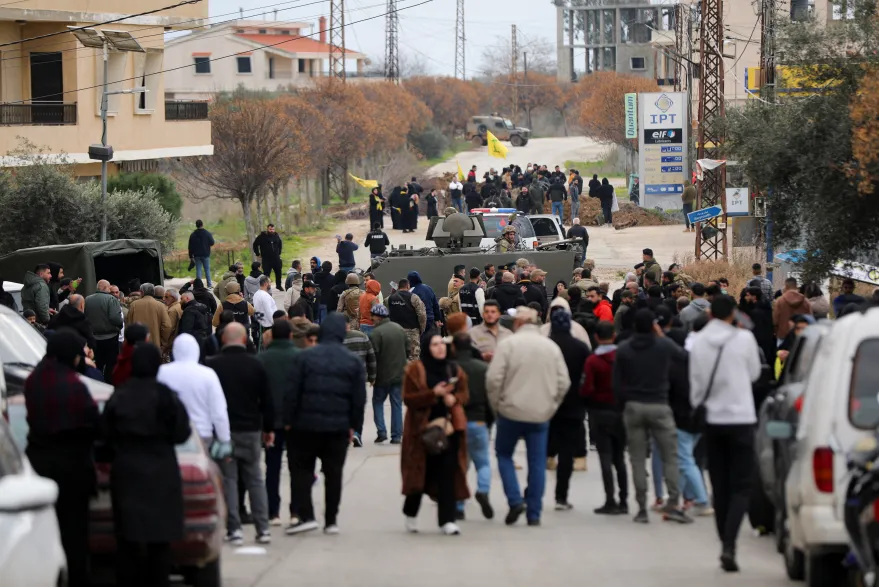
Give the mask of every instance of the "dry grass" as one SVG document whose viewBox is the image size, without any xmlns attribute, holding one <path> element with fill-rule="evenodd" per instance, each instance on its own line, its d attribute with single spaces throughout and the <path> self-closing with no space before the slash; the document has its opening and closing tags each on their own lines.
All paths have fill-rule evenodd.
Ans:
<svg viewBox="0 0 879 587">
<path fill-rule="evenodd" d="M 689 276 L 693 281 L 706 284 L 710 281 L 725 278 L 729 280 L 728 293 L 738 298 L 739 293 L 746 287 L 749 281 L 753 279 L 751 267 L 756 262 L 762 262 L 753 251 L 742 251 L 734 250 L 730 259 L 726 260 L 711 261 L 705 260 L 697 262 L 692 254 L 681 257 L 676 256 L 674 261 L 682 266 L 682 272 Z"/>
</svg>

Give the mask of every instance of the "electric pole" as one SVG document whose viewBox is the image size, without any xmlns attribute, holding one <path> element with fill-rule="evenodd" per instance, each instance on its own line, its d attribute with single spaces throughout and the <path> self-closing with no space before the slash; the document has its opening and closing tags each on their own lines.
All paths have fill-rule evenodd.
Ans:
<svg viewBox="0 0 879 587">
<path fill-rule="evenodd" d="M 761 0 L 760 90 L 760 98 L 767 102 L 775 103 L 777 99 L 776 72 L 776 59 L 777 7 L 776 0 Z M 766 216 L 760 223 L 763 234 L 763 241 L 765 246 L 767 263 L 774 263 L 773 230 L 771 203 L 769 198 L 771 194 L 771 186 L 758 186 L 759 189 L 766 188 Z M 772 267 L 767 267 L 767 278 L 773 280 L 773 275 Z"/>
<path fill-rule="evenodd" d="M 676 54 L 674 76 L 674 87 L 676 92 L 682 91 L 682 81 L 684 69 L 684 29 L 683 25 L 685 12 L 688 8 L 681 4 L 675 5 L 674 18 L 675 40 L 675 52 Z"/>
<path fill-rule="evenodd" d="M 724 92 L 724 64 L 722 52 L 724 39 L 723 18 L 723 0 L 701 0 L 701 7 L 699 105 L 698 109 L 699 123 L 697 159 L 720 159 L 724 138 L 720 127 L 725 115 Z M 696 260 L 726 258 L 728 253 L 726 205 L 725 198 L 725 166 L 720 166 L 712 170 L 703 170 L 703 179 L 698 182 L 696 210 L 712 206 L 719 206 L 724 210 L 722 215 L 697 225 L 695 249 Z"/>
<path fill-rule="evenodd" d="M 398 33 L 399 19 L 397 9 L 397 0 L 388 0 L 387 4 L 386 27 L 385 78 L 395 84 L 399 84 L 400 78 Z"/>
<path fill-rule="evenodd" d="M 518 114 L 519 110 L 518 105 L 519 101 L 518 94 L 518 53 L 517 32 L 517 28 L 515 24 L 512 25 L 511 50 L 511 70 L 513 87 L 512 94 L 512 118 L 514 123 L 518 122 Z"/>
<path fill-rule="evenodd" d="M 526 98 L 523 99 L 523 105 L 526 112 L 528 128 L 532 129 L 531 111 L 527 94 L 529 92 L 528 87 L 528 69 L 527 50 L 523 54 L 523 62 L 524 68 L 523 77 L 526 95 Z"/>
<path fill-rule="evenodd" d="M 466 78 L 465 63 L 465 23 L 464 0 L 457 0 L 456 25 L 455 50 L 455 78 L 463 80 Z"/>
<path fill-rule="evenodd" d="M 329 38 L 330 42 L 330 78 L 332 83 L 345 84 L 347 80 L 345 62 L 345 5 L 344 0 L 330 0 Z M 347 203 L 349 194 L 347 161 L 337 161 L 331 163 L 326 171 L 322 187 L 322 195 L 323 205 L 329 205 L 331 192 L 340 197 L 343 202 Z"/>
</svg>

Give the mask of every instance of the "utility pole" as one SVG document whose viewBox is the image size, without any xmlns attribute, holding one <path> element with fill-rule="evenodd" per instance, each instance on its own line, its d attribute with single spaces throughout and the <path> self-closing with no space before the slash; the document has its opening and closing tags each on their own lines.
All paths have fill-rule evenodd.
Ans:
<svg viewBox="0 0 879 587">
<path fill-rule="evenodd" d="M 676 54 L 674 76 L 674 87 L 676 92 L 682 91 L 682 83 L 683 73 L 685 69 L 684 62 L 684 32 L 683 21 L 685 13 L 688 8 L 681 4 L 675 5 L 674 19 L 675 41 L 675 52 Z"/>
<path fill-rule="evenodd" d="M 524 70 L 523 74 L 526 96 L 529 91 L 528 88 L 528 69 L 527 50 L 523 54 L 523 60 Z M 528 128 L 532 129 L 531 111 L 529 103 L 529 99 L 527 97 L 523 99 L 523 104 L 526 112 Z"/>
<path fill-rule="evenodd" d="M 330 0 L 329 38 L 330 42 L 330 77 L 332 83 L 345 84 L 347 79 L 345 64 L 345 0 Z M 330 205 L 330 192 L 335 193 L 347 204 L 349 192 L 347 161 L 331 163 L 325 174 L 326 179 L 322 184 L 322 205 Z"/>
<path fill-rule="evenodd" d="M 455 50 L 455 78 L 463 80 L 466 78 L 465 63 L 465 23 L 464 0 L 457 0 L 456 25 Z"/>
<path fill-rule="evenodd" d="M 386 27 L 385 78 L 395 84 L 399 84 L 400 78 L 399 53 L 398 35 L 399 17 L 397 10 L 397 0 L 388 0 L 387 4 Z"/>
<path fill-rule="evenodd" d="M 512 118 L 514 123 L 518 122 L 519 103 L 518 88 L 518 53 L 517 32 L 517 28 L 515 24 L 512 25 L 511 49 L 511 70 L 513 87 L 512 96 Z"/>
<path fill-rule="evenodd" d="M 719 159 L 724 141 L 724 136 L 720 128 L 725 115 L 724 92 L 724 63 L 722 54 L 724 38 L 723 19 L 723 0 L 701 0 L 700 65 L 699 108 L 699 126 L 697 152 L 697 159 Z M 703 180 L 698 182 L 696 209 L 714 206 L 722 206 L 723 215 L 697 226 L 695 248 L 696 260 L 726 258 L 728 253 L 727 224 L 725 194 L 725 165 L 715 169 L 703 171 Z"/>
<path fill-rule="evenodd" d="M 761 14 L 760 79 L 760 98 L 772 104 L 777 101 L 776 66 L 777 0 L 761 0 Z M 774 262 L 774 250 L 773 243 L 774 229 L 770 199 L 772 192 L 771 186 L 758 186 L 767 188 L 766 199 L 766 217 L 761 227 L 764 232 L 763 239 L 766 250 L 766 260 L 767 264 Z M 772 268 L 767 268 L 767 277 L 770 281 L 774 278 Z"/>
</svg>

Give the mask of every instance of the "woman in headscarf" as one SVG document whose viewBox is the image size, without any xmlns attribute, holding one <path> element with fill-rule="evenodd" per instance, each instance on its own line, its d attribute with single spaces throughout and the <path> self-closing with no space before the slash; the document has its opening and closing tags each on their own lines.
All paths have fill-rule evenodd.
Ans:
<svg viewBox="0 0 879 587">
<path fill-rule="evenodd" d="M 115 390 L 105 407 L 102 419 L 105 440 L 112 453 L 110 485 L 117 551 L 117 584 L 128 586 L 161 587 L 170 585 L 171 559 L 170 542 L 183 538 L 184 510 L 181 476 L 174 445 L 185 442 L 191 435 L 188 414 L 174 391 L 155 380 L 163 358 L 155 345 L 140 343 L 134 350 L 132 362 L 132 378 Z"/>
<path fill-rule="evenodd" d="M 124 341 L 111 377 L 111 383 L 115 386 L 120 386 L 131 377 L 132 369 L 132 361 L 135 348 L 139 343 L 146 342 L 149 337 L 149 330 L 142 324 L 136 323 L 127 326 L 124 332 Z"/>
<path fill-rule="evenodd" d="M 459 366 L 450 360 L 447 345 L 439 334 L 429 334 L 422 343 L 420 359 L 412 362 L 406 368 L 403 384 L 403 402 L 407 405 L 401 451 L 402 493 L 406 496 L 403 512 L 406 517 L 406 530 L 417 533 L 417 515 L 425 492 L 438 503 L 438 521 L 443 534 L 457 535 L 461 532 L 456 523 L 456 502 L 469 498 L 466 477 L 468 458 L 466 443 L 466 416 L 463 409 L 469 398 L 467 375 Z M 447 431 L 448 446 L 437 455 L 428 454 L 422 435 L 428 425 L 440 425 Z"/>
<path fill-rule="evenodd" d="M 95 492 L 96 484 L 93 449 L 100 418 L 97 405 L 75 370 L 83 357 L 85 340 L 71 329 L 60 329 L 47 340 L 46 354 L 26 380 L 24 388 L 25 405 L 27 410 L 28 436 L 27 456 L 35 472 L 58 483 L 59 492 L 55 507 L 63 547 L 66 555 L 68 568 L 68 583 L 70 587 L 85 587 L 88 583 L 88 555 L 89 501 Z"/>
</svg>

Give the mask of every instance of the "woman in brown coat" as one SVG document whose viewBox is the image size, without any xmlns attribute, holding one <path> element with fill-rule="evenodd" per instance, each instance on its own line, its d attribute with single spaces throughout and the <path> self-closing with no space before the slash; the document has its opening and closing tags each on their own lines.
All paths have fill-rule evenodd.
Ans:
<svg viewBox="0 0 879 587">
<path fill-rule="evenodd" d="M 448 358 L 448 349 L 441 336 L 433 335 L 421 348 L 421 359 L 410 363 L 406 369 L 403 384 L 403 401 L 407 407 L 401 450 L 402 492 L 406 497 L 403 512 L 406 517 L 406 527 L 409 532 L 417 532 L 417 516 L 424 493 L 438 502 L 438 523 L 445 535 L 456 535 L 461 532 L 455 522 L 456 502 L 469 498 L 466 476 L 468 461 L 466 441 L 466 416 L 463 409 L 469 398 L 467 377 L 463 370 Z M 438 455 L 428 455 L 421 435 L 428 423 L 439 418 L 449 418 L 454 433 L 449 435 L 449 447 Z"/>
</svg>

